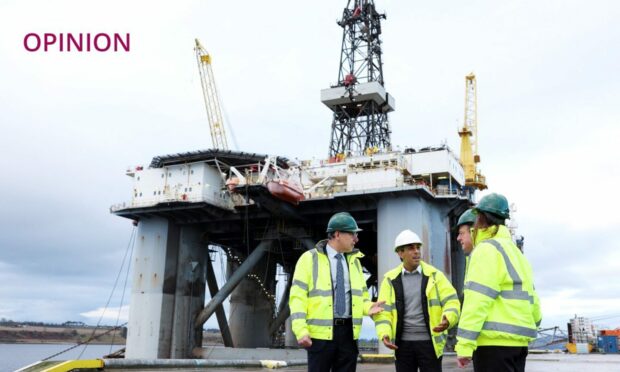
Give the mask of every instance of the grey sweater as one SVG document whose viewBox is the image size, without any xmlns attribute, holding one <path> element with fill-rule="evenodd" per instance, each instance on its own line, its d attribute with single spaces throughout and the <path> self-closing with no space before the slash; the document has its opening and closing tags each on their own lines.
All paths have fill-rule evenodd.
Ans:
<svg viewBox="0 0 620 372">
<path fill-rule="evenodd" d="M 402 340 L 409 341 L 419 341 L 430 340 L 430 336 L 425 324 L 421 300 L 421 291 L 422 275 L 417 270 L 412 273 L 402 274 L 402 279 L 404 291 L 404 303 L 405 313 L 403 317 L 403 329 Z"/>
</svg>

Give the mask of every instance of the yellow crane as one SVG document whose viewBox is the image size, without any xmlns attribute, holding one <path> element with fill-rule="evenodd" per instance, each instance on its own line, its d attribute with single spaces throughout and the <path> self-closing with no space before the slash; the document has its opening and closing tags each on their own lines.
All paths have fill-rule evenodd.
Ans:
<svg viewBox="0 0 620 372">
<path fill-rule="evenodd" d="M 464 123 L 463 128 L 458 132 L 461 139 L 460 160 L 465 172 L 465 185 L 482 190 L 487 189 L 486 178 L 477 170 L 477 165 L 480 161 L 480 157 L 478 153 L 477 113 L 477 86 L 475 74 L 473 72 L 465 77 L 466 88 L 465 91 L 465 106 Z"/>
<path fill-rule="evenodd" d="M 198 39 L 195 39 L 195 50 L 201 81 L 205 105 L 209 122 L 213 148 L 227 150 L 228 146 L 221 112 L 219 99 L 215 83 L 214 76 L 211 65 L 211 56 L 201 44 Z"/>
</svg>

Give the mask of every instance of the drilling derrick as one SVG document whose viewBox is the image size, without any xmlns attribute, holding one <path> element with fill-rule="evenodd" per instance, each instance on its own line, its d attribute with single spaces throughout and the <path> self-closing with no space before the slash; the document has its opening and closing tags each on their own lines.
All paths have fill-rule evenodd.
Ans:
<svg viewBox="0 0 620 372">
<path fill-rule="evenodd" d="M 465 185 L 472 188 L 483 190 L 487 188 L 485 175 L 484 177 L 477 168 L 477 164 L 481 161 L 478 152 L 477 112 L 477 87 L 476 78 L 473 72 L 465 77 L 466 86 L 465 93 L 465 104 L 464 123 L 463 128 L 458 132 L 461 139 L 460 161 L 463 166 L 465 175 Z"/>
<path fill-rule="evenodd" d="M 329 148 L 329 157 L 338 160 L 351 155 L 369 154 L 391 150 L 390 130 L 387 113 L 394 110 L 394 99 L 385 91 L 382 66 L 381 33 L 381 20 L 386 18 L 385 14 L 377 13 L 373 0 L 349 0 L 343 12 L 342 19 L 337 24 L 343 28 L 343 35 L 338 80 L 337 84 L 321 91 L 321 100 L 333 113 L 331 140 Z"/>
</svg>

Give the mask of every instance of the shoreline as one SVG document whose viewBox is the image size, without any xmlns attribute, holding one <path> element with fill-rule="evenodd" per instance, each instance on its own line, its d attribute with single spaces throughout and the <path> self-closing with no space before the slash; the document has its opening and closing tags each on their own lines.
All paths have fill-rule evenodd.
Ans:
<svg viewBox="0 0 620 372">
<path fill-rule="evenodd" d="M 122 345 L 126 344 L 125 331 L 121 329 L 113 331 L 108 328 L 103 327 L 96 329 L 92 327 L 34 326 L 25 325 L 14 327 L 0 326 L 0 343 L 9 344 L 63 344 L 72 345 L 84 343 L 92 337 L 95 337 L 87 344 Z"/>
<path fill-rule="evenodd" d="M 64 340 L 66 339 L 60 340 L 47 339 L 45 340 L 0 340 L 0 344 L 31 344 L 35 345 L 42 344 L 54 344 L 59 345 L 57 344 L 68 345 L 75 345 L 79 343 L 74 341 Z M 115 342 L 113 343 L 107 342 L 103 342 L 94 340 L 88 343 L 90 345 L 109 345 L 124 346 L 125 344 L 124 339 L 122 343 Z"/>
</svg>

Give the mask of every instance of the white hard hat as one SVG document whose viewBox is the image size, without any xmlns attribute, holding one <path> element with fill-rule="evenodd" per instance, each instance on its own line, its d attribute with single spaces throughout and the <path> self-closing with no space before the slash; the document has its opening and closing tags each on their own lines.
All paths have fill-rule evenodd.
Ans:
<svg viewBox="0 0 620 372">
<path fill-rule="evenodd" d="M 416 233 L 408 229 L 407 229 L 399 233 L 395 240 L 394 246 L 394 250 L 396 251 L 398 247 L 406 245 L 415 244 L 419 244 L 421 247 L 422 243 L 422 242 L 419 237 Z"/>
</svg>

